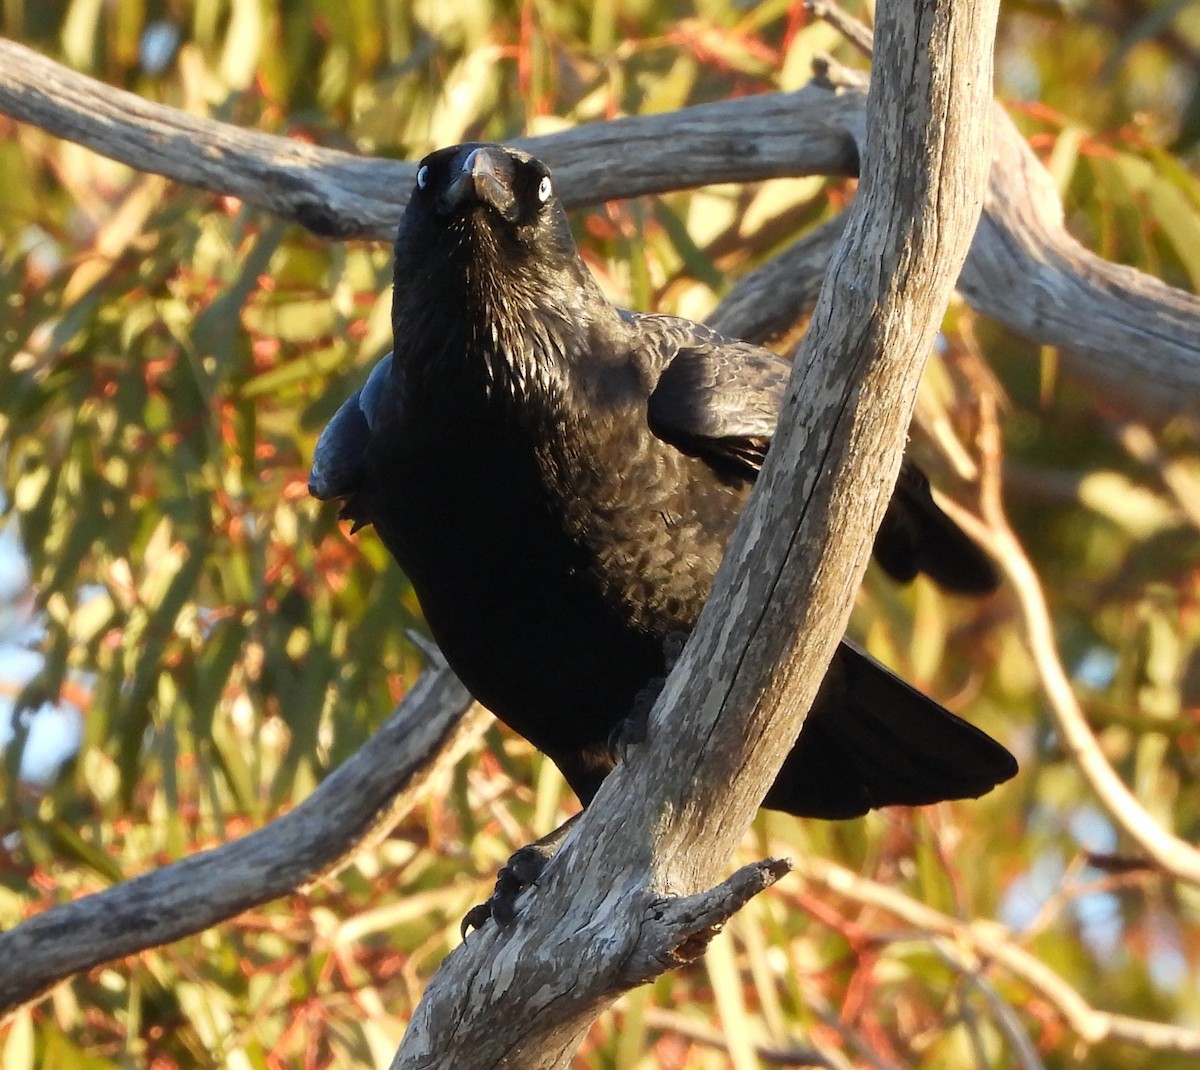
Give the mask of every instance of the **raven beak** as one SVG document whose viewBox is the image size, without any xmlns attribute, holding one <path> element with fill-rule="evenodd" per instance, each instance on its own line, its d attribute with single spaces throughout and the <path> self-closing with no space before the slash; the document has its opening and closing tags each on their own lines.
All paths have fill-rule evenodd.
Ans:
<svg viewBox="0 0 1200 1070">
<path fill-rule="evenodd" d="M 510 157 L 501 148 L 481 147 L 471 151 L 464 161 L 460 172 L 448 186 L 443 198 L 446 211 L 456 211 L 473 204 L 488 206 L 509 222 L 515 220 L 517 213 L 516 197 L 513 191 L 513 166 Z"/>
</svg>

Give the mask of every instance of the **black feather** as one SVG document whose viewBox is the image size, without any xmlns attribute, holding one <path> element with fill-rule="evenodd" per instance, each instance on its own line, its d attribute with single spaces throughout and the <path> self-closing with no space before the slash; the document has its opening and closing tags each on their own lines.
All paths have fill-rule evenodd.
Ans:
<svg viewBox="0 0 1200 1070">
<path fill-rule="evenodd" d="M 555 761 L 586 804 L 615 761 L 609 739 L 648 682 L 663 672 L 664 643 L 694 626 L 734 525 L 769 446 L 790 369 L 780 356 L 679 318 L 621 312 L 607 301 L 578 255 L 546 166 L 526 154 L 494 146 L 463 145 L 427 156 L 400 228 L 395 248 L 394 353 L 332 420 L 317 448 L 311 486 L 317 497 L 342 497 L 356 524 L 372 523 L 416 589 L 431 631 L 452 667 L 475 696 Z M 795 813 L 839 817 L 894 803 L 913 804 L 980 794 L 1016 772 L 1007 750 L 843 643 L 809 721 L 766 803 Z M 883 566 L 902 579 L 924 570 L 953 590 L 981 590 L 995 584 L 984 557 L 935 506 L 920 471 L 908 466 L 875 550 Z"/>
</svg>

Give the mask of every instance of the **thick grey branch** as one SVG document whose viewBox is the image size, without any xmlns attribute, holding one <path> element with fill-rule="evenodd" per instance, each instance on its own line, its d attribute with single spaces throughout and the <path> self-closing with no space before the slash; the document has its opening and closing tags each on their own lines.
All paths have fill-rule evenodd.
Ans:
<svg viewBox="0 0 1200 1070">
<path fill-rule="evenodd" d="M 667 897 L 647 910 L 644 930 L 635 955 L 629 960 L 621 981 L 623 987 L 632 987 L 649 982 L 668 970 L 698 959 L 725 923 L 753 897 L 775 883 L 791 870 L 791 862 L 785 859 L 766 859 L 741 868 L 717 886 L 684 898 Z"/>
<path fill-rule="evenodd" d="M 453 760 L 479 736 L 486 718 L 481 709 L 464 718 L 472 700 L 444 665 L 427 671 L 375 735 L 293 810 L 248 836 L 115 885 L 105 891 L 49 909 L 0 935 L 0 1018 L 43 992 L 55 982 L 96 965 L 199 932 L 252 907 L 308 886 L 337 870 L 364 841 L 389 829 L 413 803 L 439 759 Z"/>
<path fill-rule="evenodd" d="M 1200 401 L 1200 299 L 1132 268 L 1106 261 L 1085 248 L 1065 230 L 1062 205 L 1051 177 L 1006 114 L 998 106 L 994 110 L 994 153 L 984 213 L 974 242 L 980 253 L 968 258 L 957 287 L 972 306 L 1033 340 L 1063 347 L 1073 370 L 1126 397 L 1132 394 L 1165 407 L 1195 409 Z"/>
<path fill-rule="evenodd" d="M 1069 366 L 1135 404 L 1187 406 L 1200 394 L 1200 299 L 1135 270 L 1110 263 L 1087 251 L 1067 233 L 1052 180 L 1008 119 L 997 113 L 993 164 L 985 213 L 959 284 L 971 305 L 1036 341 L 1055 344 L 1079 355 Z M 222 194 L 231 194 L 327 236 L 391 239 L 416 171 L 412 164 L 363 158 L 188 115 L 98 83 L 11 41 L 0 39 L 0 111 L 132 165 Z M 865 93 L 851 88 L 837 93 L 814 84 L 795 94 L 768 94 L 682 109 L 665 115 L 624 118 L 521 142 L 555 167 L 560 191 L 571 206 L 713 183 L 812 174 L 854 174 L 864 130 Z M 837 236 L 827 229 L 786 264 L 744 282 L 737 297 L 748 318 L 724 314 L 722 329 L 745 337 L 764 338 L 813 300 L 813 280 Z"/>
<path fill-rule="evenodd" d="M 147 172 L 157 173 L 218 194 L 230 194 L 330 238 L 371 237 L 390 242 L 415 178 L 416 165 L 363 157 L 240 128 L 148 101 L 73 71 L 11 40 L 0 39 L 0 112 Z M 652 116 L 622 119 L 519 142 L 554 166 L 561 195 L 569 207 L 705 184 L 805 174 L 854 173 L 858 161 L 850 132 L 862 119 L 860 105 L 812 87 L 793 94 L 754 96 L 752 109 L 735 99 Z"/>
<path fill-rule="evenodd" d="M 957 285 L 970 306 L 1035 341 L 1063 347 L 1071 371 L 1105 389 L 1158 409 L 1195 408 L 1200 397 L 1200 299 L 1153 277 L 1094 255 L 1065 230 L 1062 205 L 1050 176 L 1004 111 L 994 107 L 993 157 L 983 215 Z M 761 342 L 786 333 L 812 307 L 825 267 L 845 223 L 839 216 L 741 280 L 710 320 L 715 327 L 733 336 Z"/>
</svg>

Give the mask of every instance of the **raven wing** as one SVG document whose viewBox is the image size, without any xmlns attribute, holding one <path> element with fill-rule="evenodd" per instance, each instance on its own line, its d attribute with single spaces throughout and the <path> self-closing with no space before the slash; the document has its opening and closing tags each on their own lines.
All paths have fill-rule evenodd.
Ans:
<svg viewBox="0 0 1200 1070">
<path fill-rule="evenodd" d="M 640 339 L 656 383 L 648 401 L 648 422 L 653 433 L 684 452 L 702 457 L 718 468 L 732 466 L 751 480 L 757 475 L 771 441 L 791 370 L 790 361 L 770 351 L 744 342 L 730 340 L 704 326 L 673 316 L 624 314 Z M 935 504 L 925 473 L 906 459 L 874 545 L 875 559 L 893 579 L 905 583 L 924 572 L 945 590 L 966 594 L 985 594 L 995 589 L 1000 579 L 989 557 Z"/>
<path fill-rule="evenodd" d="M 699 324 L 672 316 L 626 314 L 658 377 L 648 403 L 648 422 L 654 434 L 682 451 L 702 457 L 718 465 L 733 465 L 752 479 L 760 469 L 776 425 L 791 368 L 790 362 L 777 354 L 745 342 L 731 340 Z"/>
<path fill-rule="evenodd" d="M 395 418 L 397 393 L 392 378 L 393 357 L 390 352 L 375 365 L 364 385 L 338 409 L 318 439 L 308 480 L 309 493 L 320 500 L 340 499 L 343 503 L 338 516 L 353 520 L 355 530 L 371 522 L 361 498 L 365 459 L 373 434 L 381 429 L 388 420 Z"/>
<path fill-rule="evenodd" d="M 925 573 L 945 590 L 959 594 L 982 595 L 995 591 L 999 584 L 999 574 L 991 559 L 935 502 L 925 472 L 906 459 L 902 465 L 894 493 L 874 544 L 875 559 L 894 580 L 907 583 L 919 573 Z"/>
</svg>

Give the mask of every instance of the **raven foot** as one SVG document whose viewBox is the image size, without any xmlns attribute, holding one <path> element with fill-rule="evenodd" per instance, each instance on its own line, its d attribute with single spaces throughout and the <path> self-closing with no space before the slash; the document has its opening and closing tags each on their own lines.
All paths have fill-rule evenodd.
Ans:
<svg viewBox="0 0 1200 1070">
<path fill-rule="evenodd" d="M 630 715 L 617 724 L 610 734 L 608 742 L 609 748 L 622 763 L 628 760 L 628 752 L 631 747 L 644 743 L 648 737 L 649 715 L 664 687 L 668 676 L 681 656 L 688 634 L 674 630 L 666 636 L 663 644 L 665 676 L 651 678 L 646 685 L 635 696 Z"/>
<path fill-rule="evenodd" d="M 676 630 L 668 633 L 663 643 L 665 670 L 668 675 L 672 671 L 682 655 L 683 650 L 690 633 Z"/>
<path fill-rule="evenodd" d="M 514 852 L 498 873 L 493 892 L 488 900 L 471 908 L 463 918 L 460 931 L 464 941 L 471 929 L 480 929 L 489 918 L 494 920 L 502 930 L 510 928 L 517 918 L 516 903 L 522 892 L 535 885 L 578 818 L 577 814 L 546 836 Z"/>
<path fill-rule="evenodd" d="M 616 725 L 609 735 L 608 744 L 609 749 L 617 759 L 623 762 L 628 761 L 628 749 L 645 742 L 648 737 L 649 715 L 666 682 L 666 677 L 652 677 L 644 687 L 636 693 L 630 714 Z"/>
</svg>

